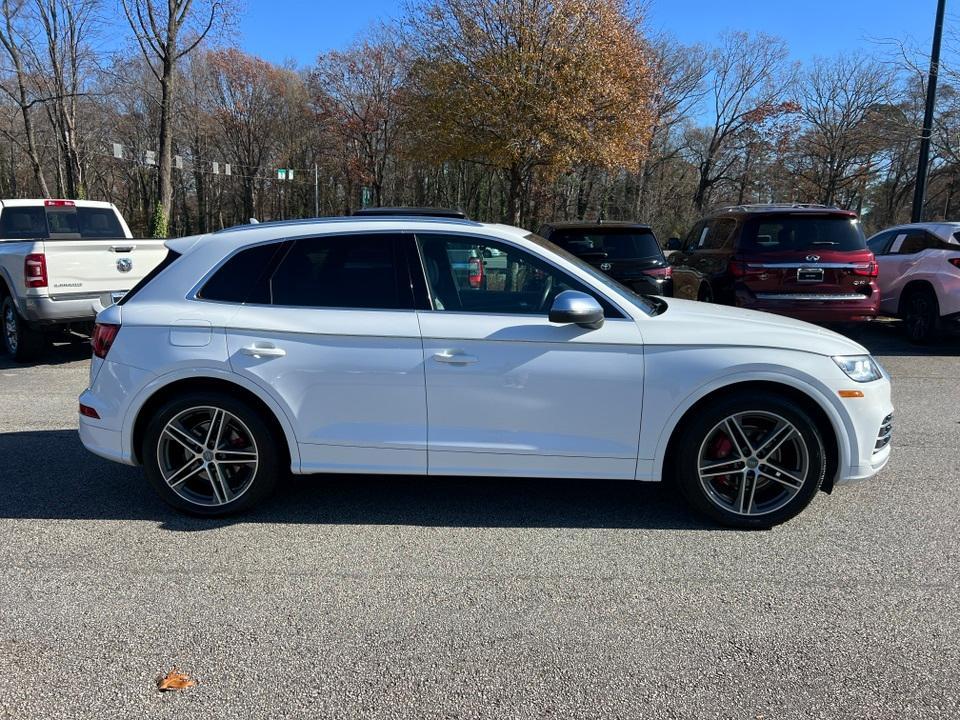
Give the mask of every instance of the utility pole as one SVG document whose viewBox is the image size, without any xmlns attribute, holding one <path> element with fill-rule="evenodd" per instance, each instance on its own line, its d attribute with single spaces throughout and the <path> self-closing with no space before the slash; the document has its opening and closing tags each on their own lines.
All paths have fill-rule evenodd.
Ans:
<svg viewBox="0 0 960 720">
<path fill-rule="evenodd" d="M 926 186 L 928 161 L 936 96 L 941 41 L 945 8 L 945 0 L 938 0 L 938 4 L 932 45 L 926 101 L 913 203 L 911 222 L 916 223 L 921 222 L 922 218 Z"/>
<path fill-rule="evenodd" d="M 318 166 L 316 162 L 314 165 L 314 202 L 315 208 L 314 217 L 319 217 L 319 202 L 318 179 Z"/>
</svg>

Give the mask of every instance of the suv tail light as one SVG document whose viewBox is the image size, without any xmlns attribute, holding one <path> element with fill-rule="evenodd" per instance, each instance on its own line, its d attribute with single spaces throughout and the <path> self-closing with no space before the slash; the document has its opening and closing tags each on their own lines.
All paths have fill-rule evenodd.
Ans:
<svg viewBox="0 0 960 720">
<path fill-rule="evenodd" d="M 672 277 L 672 267 L 668 266 L 661 268 L 657 268 L 643 271 L 645 275 L 657 278 L 662 278 L 664 279 Z"/>
<path fill-rule="evenodd" d="M 875 261 L 871 261 L 864 265 L 855 265 L 852 272 L 856 275 L 874 278 L 878 277 L 879 271 L 878 265 Z"/>
<path fill-rule="evenodd" d="M 468 279 L 469 286 L 472 288 L 480 288 L 482 284 L 484 276 L 484 267 L 482 258 L 472 257 L 468 259 L 469 268 Z"/>
<path fill-rule="evenodd" d="M 48 283 L 47 268 L 44 254 L 40 253 L 33 253 L 26 256 L 24 262 L 24 275 L 26 287 L 33 288 L 47 287 Z"/>
<path fill-rule="evenodd" d="M 763 268 L 750 268 L 748 261 L 738 260 L 731 260 L 728 266 L 730 274 L 736 278 L 744 278 L 750 276 L 758 275 L 763 273 Z"/>
<path fill-rule="evenodd" d="M 119 324 L 96 323 L 91 341 L 94 356 L 104 360 L 114 342 L 120 328 Z"/>
<path fill-rule="evenodd" d="M 954 266 L 960 268 L 960 257 L 954 257 L 952 258 L 948 258 L 948 262 Z"/>
</svg>

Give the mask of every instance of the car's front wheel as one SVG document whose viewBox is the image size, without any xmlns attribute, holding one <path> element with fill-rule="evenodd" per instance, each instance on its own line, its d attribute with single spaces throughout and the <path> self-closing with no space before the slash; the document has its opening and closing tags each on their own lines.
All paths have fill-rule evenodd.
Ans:
<svg viewBox="0 0 960 720">
<path fill-rule="evenodd" d="M 675 446 L 677 453 L 674 464 L 678 486 L 688 503 L 699 512 L 724 525 L 745 528 L 768 528 L 793 518 L 809 504 L 823 482 L 827 466 L 823 440 L 815 422 L 794 403 L 772 393 L 752 392 L 744 396 L 728 396 L 702 409 L 687 421 Z"/>
<path fill-rule="evenodd" d="M 265 497 L 275 486 L 280 468 L 275 436 L 258 412 L 230 394 L 212 392 L 193 392 L 166 402 L 151 418 L 145 432 L 141 455 L 147 479 L 164 500 L 177 509 L 198 515 L 211 516 L 227 515 L 250 507 Z"/>
</svg>

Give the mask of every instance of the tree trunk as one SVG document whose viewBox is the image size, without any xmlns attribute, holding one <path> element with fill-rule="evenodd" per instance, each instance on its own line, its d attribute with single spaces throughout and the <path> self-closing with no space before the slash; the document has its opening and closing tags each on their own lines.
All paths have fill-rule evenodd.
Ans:
<svg viewBox="0 0 960 720">
<path fill-rule="evenodd" d="M 173 137 L 172 118 L 172 106 L 175 89 L 174 59 L 176 55 L 176 33 L 171 22 L 167 37 L 167 47 L 163 58 L 161 78 L 161 97 L 159 139 L 158 200 L 162 216 L 161 227 L 154 228 L 154 234 L 161 237 L 167 237 L 167 228 L 172 207 L 172 165 L 173 161 L 172 152 Z"/>
</svg>

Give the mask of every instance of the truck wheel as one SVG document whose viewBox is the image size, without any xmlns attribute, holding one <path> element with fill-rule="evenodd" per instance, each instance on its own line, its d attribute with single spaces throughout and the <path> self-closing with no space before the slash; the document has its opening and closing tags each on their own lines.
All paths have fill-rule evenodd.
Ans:
<svg viewBox="0 0 960 720">
<path fill-rule="evenodd" d="M 3 329 L 2 335 L 4 351 L 15 361 L 24 362 L 34 359 L 42 350 L 45 344 L 45 338 L 42 333 L 30 327 L 26 320 L 20 315 L 11 296 L 5 296 L 0 307 Z"/>
</svg>

